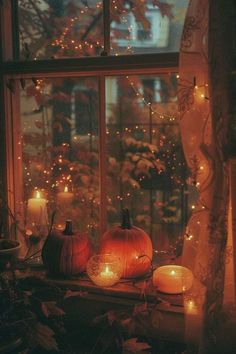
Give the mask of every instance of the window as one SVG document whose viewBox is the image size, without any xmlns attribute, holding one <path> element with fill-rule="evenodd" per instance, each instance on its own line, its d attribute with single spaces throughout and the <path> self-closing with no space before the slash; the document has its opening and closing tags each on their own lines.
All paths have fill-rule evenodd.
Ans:
<svg viewBox="0 0 236 354">
<path fill-rule="evenodd" d="M 51 216 L 56 211 L 55 222 L 58 227 L 70 218 L 79 230 L 88 233 L 97 248 L 100 236 L 109 227 L 120 222 L 121 208 L 129 207 L 134 224 L 146 230 L 151 237 L 155 249 L 162 250 L 173 244 L 183 232 L 191 207 L 194 196 L 187 183 L 188 171 L 185 163 L 177 120 L 177 76 L 178 56 L 175 52 L 179 41 L 188 1 L 143 2 L 135 1 L 132 6 L 112 0 L 109 12 L 108 1 L 65 1 L 56 2 L 20 0 L 15 4 L 4 0 L 2 10 L 4 42 L 2 65 L 3 69 L 5 106 L 3 113 L 7 137 L 2 143 L 5 152 L 5 163 L 8 167 L 5 178 L 8 202 L 18 222 L 18 229 L 23 230 L 24 239 L 33 234 L 44 237 L 47 233 Z M 6 20 L 12 12 L 12 41 L 10 37 Z M 36 203 L 40 204 L 40 208 L 36 209 Z M 17 237 L 21 237 L 19 230 Z"/>
</svg>

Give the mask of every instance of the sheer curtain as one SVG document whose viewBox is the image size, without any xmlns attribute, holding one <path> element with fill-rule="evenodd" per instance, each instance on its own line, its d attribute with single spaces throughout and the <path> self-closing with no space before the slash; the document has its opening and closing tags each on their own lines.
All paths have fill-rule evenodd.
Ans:
<svg viewBox="0 0 236 354">
<path fill-rule="evenodd" d="M 230 161 L 227 156 L 228 136 L 228 128 L 231 117 L 230 96 L 230 78 L 232 62 L 232 33 L 234 0 L 191 0 L 186 17 L 182 38 L 180 57 L 179 78 L 179 94 L 180 126 L 186 159 L 192 173 L 192 182 L 197 188 L 199 197 L 186 229 L 183 253 L 183 264 L 193 271 L 195 278 L 194 284 L 190 292 L 185 294 L 186 338 L 188 345 L 187 353 L 219 353 L 223 354 L 236 352 L 236 336 L 233 332 L 236 323 L 233 258 L 233 240 L 231 228 L 232 211 L 230 207 L 230 185 L 229 181 Z"/>
</svg>

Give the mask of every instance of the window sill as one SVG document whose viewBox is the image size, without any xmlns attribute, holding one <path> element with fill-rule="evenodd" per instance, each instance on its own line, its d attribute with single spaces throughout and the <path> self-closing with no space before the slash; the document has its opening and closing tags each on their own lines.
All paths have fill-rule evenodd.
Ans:
<svg viewBox="0 0 236 354">
<path fill-rule="evenodd" d="M 152 338 L 158 338 L 165 341 L 170 341 L 178 343 L 184 343 L 184 333 L 185 329 L 184 322 L 184 312 L 182 295 L 168 295 L 160 293 L 151 286 L 151 280 L 129 281 L 122 281 L 111 287 L 99 287 L 93 284 L 85 274 L 72 279 L 51 278 L 46 275 L 44 270 L 32 269 L 32 276 L 39 276 L 60 288 L 69 291 L 70 295 L 67 300 L 63 302 L 67 313 L 69 312 L 74 322 L 78 321 L 83 325 L 90 325 L 95 318 L 101 316 L 110 311 L 128 311 L 132 312 L 135 308 L 141 308 L 144 303 L 151 308 L 151 317 L 147 310 L 142 315 L 145 325 L 144 331 Z M 139 334 L 143 335 L 142 330 Z"/>
</svg>

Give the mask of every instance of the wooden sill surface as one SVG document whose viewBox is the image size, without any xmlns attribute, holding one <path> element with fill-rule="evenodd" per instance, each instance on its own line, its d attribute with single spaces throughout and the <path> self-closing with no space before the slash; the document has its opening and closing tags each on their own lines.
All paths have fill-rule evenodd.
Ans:
<svg viewBox="0 0 236 354">
<path fill-rule="evenodd" d="M 185 320 L 182 295 L 169 295 L 160 293 L 153 286 L 150 278 L 132 281 L 122 280 L 117 284 L 111 287 L 99 287 L 92 283 L 85 273 L 76 277 L 70 278 L 56 278 L 48 276 L 43 268 L 32 268 L 29 273 L 28 269 L 26 276 L 35 276 L 47 281 L 68 292 L 68 297 L 63 298 L 61 305 L 59 305 L 67 314 L 74 326 L 87 326 L 91 325 L 93 319 L 103 315 L 111 311 L 117 311 L 120 313 L 133 313 L 135 308 L 142 310 L 144 304 L 147 303 L 149 310 L 141 312 L 140 314 L 144 327 L 138 333 L 139 335 L 148 334 L 149 337 L 179 343 L 184 343 L 185 333 Z"/>
<path fill-rule="evenodd" d="M 98 299 L 102 297 L 109 297 L 111 301 L 117 301 L 125 303 L 130 302 L 142 302 L 147 301 L 150 303 L 158 304 L 160 308 L 164 311 L 179 313 L 183 313 L 183 298 L 182 294 L 172 295 L 165 294 L 158 292 L 156 288 L 152 286 L 151 278 L 136 280 L 123 280 L 111 287 L 100 287 L 96 285 L 90 280 L 86 274 L 82 274 L 72 278 L 56 278 L 48 276 L 43 269 L 32 269 L 32 275 L 38 276 L 42 277 L 60 287 L 64 289 L 69 289 L 73 291 L 82 291 L 87 293 L 87 296 L 97 296 Z"/>
</svg>

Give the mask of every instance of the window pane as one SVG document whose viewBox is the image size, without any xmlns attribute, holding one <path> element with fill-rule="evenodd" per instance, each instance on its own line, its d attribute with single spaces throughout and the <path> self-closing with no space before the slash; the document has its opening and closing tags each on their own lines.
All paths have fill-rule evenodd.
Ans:
<svg viewBox="0 0 236 354">
<path fill-rule="evenodd" d="M 106 81 L 107 86 L 106 97 L 107 101 L 106 110 L 107 150 L 108 155 L 107 160 L 108 171 L 107 176 L 108 219 L 109 224 L 120 223 L 121 208 L 129 208 L 135 225 L 144 229 L 152 238 L 154 248 L 158 250 L 166 249 L 169 245 L 174 243 L 183 233 L 189 213 L 190 200 L 188 196 L 190 189 L 187 185 L 188 172 L 183 155 L 179 128 L 177 120 L 177 80 L 175 74 L 164 74 L 160 75 L 123 76 L 113 77 L 108 77 Z"/>
<path fill-rule="evenodd" d="M 84 78 L 52 78 L 21 81 L 22 88 L 20 98 L 21 126 L 21 132 L 23 168 L 23 194 L 25 222 L 26 228 L 36 234 L 44 234 L 48 226 L 48 220 L 52 215 L 53 211 L 56 211 L 55 220 L 55 225 L 63 227 L 66 219 L 71 219 L 76 230 L 87 232 L 96 239 L 98 233 L 99 217 L 99 192 L 98 145 L 98 84 L 95 78 L 88 77 Z M 47 200 L 46 207 L 42 204 L 41 209 L 37 211 L 37 204 L 42 198 Z"/>
<path fill-rule="evenodd" d="M 18 187 L 22 186 L 22 195 L 17 197 L 21 211 L 22 226 L 35 235 L 45 235 L 53 212 L 56 211 L 54 224 L 61 228 L 67 219 L 72 219 L 75 229 L 89 233 L 96 248 L 101 234 L 101 221 L 107 222 L 107 227 L 120 223 L 121 208 L 128 208 L 135 225 L 144 229 L 152 238 L 154 249 L 161 251 L 168 249 L 184 234 L 187 221 L 196 196 L 195 190 L 188 184 L 189 174 L 183 154 L 180 134 L 177 118 L 177 79 L 174 73 L 106 77 L 106 155 L 101 157 L 106 161 L 105 182 L 104 188 L 100 189 L 99 160 L 99 110 L 98 79 L 94 77 L 74 78 L 70 77 L 21 79 L 19 83 L 20 87 L 20 127 L 15 126 L 16 130 L 20 130 L 21 140 L 17 146 L 18 158 L 23 160 L 22 169 L 16 182 Z M 100 220 L 100 201 L 106 199 L 107 205 L 101 205 L 107 212 L 107 220 Z M 105 192 L 105 197 L 100 195 L 101 190 Z M 37 212 L 37 204 L 41 205 Z"/>
<path fill-rule="evenodd" d="M 164 0 L 160 2 L 148 1 L 136 1 L 132 2 L 132 6 L 125 2 L 118 3 L 116 2 L 111 2 L 112 6 L 111 41 L 112 48 L 111 53 L 116 54 L 150 53 L 171 52 L 179 52 L 180 41 L 186 12 L 189 0 Z"/>
<path fill-rule="evenodd" d="M 103 21 L 102 6 L 102 2 L 97 0 L 90 0 L 86 1 L 80 0 L 49 1 L 43 0 L 32 1 L 28 0 L 19 0 L 19 18 L 21 59 L 32 59 L 71 58 L 85 56 L 96 56 L 101 54 L 103 44 L 102 25 Z"/>
<path fill-rule="evenodd" d="M 26 60 L 60 58 L 69 58 L 85 56 L 99 56 L 103 49 L 103 16 L 102 1 L 94 0 L 85 1 L 81 0 L 66 1 L 68 0 L 55 1 L 37 0 L 39 1 L 19 0 L 20 58 Z M 131 7 L 130 2 L 121 2 L 111 1 L 111 55 L 143 53 L 175 52 L 179 51 L 180 40 L 186 11 L 189 0 L 163 0 L 162 2 L 134 1 Z"/>
</svg>

